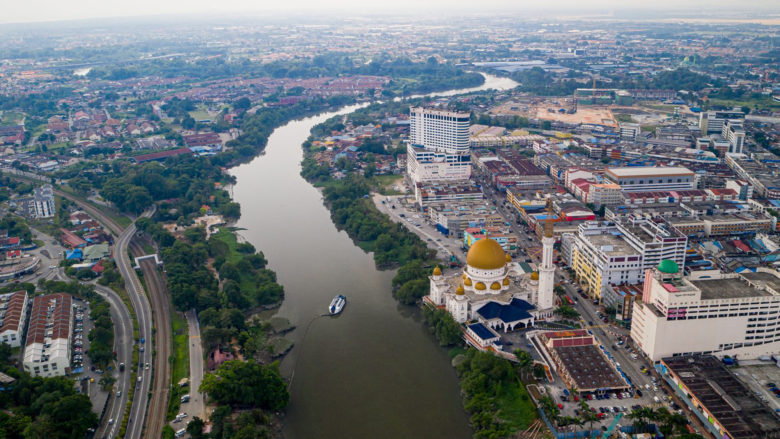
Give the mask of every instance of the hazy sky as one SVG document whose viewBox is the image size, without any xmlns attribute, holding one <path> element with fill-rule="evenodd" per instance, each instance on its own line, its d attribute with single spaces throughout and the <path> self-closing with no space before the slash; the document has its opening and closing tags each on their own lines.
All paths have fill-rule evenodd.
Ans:
<svg viewBox="0 0 780 439">
<path fill-rule="evenodd" d="M 439 10 L 453 11 L 470 9 L 483 11 L 499 9 L 540 8 L 552 8 L 565 14 L 566 8 L 575 8 L 581 11 L 586 7 L 596 9 L 598 14 L 614 8 L 690 9 L 711 10 L 715 5 L 730 8 L 755 8 L 768 9 L 780 17 L 780 3 L 776 0 L 694 0 L 557 0 L 549 1 L 527 0 L 234 0 L 0 0 L 0 23 L 12 23 L 114 17 L 179 14 L 183 13 L 190 14 L 229 14 L 245 12 L 288 11 L 301 13 L 326 10 L 343 10 L 356 13 L 397 11 L 408 12 Z"/>
</svg>

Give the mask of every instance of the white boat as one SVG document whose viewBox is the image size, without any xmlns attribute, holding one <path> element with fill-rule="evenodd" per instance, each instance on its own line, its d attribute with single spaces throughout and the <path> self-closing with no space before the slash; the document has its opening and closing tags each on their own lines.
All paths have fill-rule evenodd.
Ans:
<svg viewBox="0 0 780 439">
<path fill-rule="evenodd" d="M 343 309 L 346 303 L 346 297 L 340 294 L 335 296 L 331 303 L 329 307 L 329 311 L 331 315 L 335 315 L 340 313 Z"/>
</svg>

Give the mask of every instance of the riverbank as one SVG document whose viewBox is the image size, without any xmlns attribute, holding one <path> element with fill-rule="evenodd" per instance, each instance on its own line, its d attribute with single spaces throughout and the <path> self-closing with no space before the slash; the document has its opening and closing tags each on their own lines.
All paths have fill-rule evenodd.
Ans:
<svg viewBox="0 0 780 439">
<path fill-rule="evenodd" d="M 442 262 L 436 260 L 434 251 L 416 234 L 378 210 L 371 197 L 373 193 L 386 189 L 382 180 L 372 175 L 365 176 L 367 167 L 359 159 L 368 155 L 356 156 L 356 164 L 341 168 L 345 175 L 339 179 L 333 178 L 333 169 L 327 169 L 315 160 L 317 139 L 309 139 L 304 145 L 304 156 L 301 175 L 322 190 L 324 201 L 336 226 L 346 232 L 358 247 L 372 253 L 377 268 L 384 269 L 400 267 L 392 281 L 393 294 L 398 301 L 406 305 L 416 304 L 429 290 L 428 276 L 434 264 Z M 535 409 L 519 376 L 518 366 L 512 362 L 470 349 L 462 350 L 461 328 L 446 311 L 426 309 L 423 315 L 430 330 L 443 346 L 457 346 L 452 352 L 460 353 L 457 369 L 460 380 L 464 408 L 471 415 L 470 422 L 476 437 L 506 437 L 529 426 L 537 417 Z M 340 119 L 332 119 L 312 129 L 313 134 L 331 132 Z M 362 170 L 362 176 L 356 169 Z"/>
</svg>

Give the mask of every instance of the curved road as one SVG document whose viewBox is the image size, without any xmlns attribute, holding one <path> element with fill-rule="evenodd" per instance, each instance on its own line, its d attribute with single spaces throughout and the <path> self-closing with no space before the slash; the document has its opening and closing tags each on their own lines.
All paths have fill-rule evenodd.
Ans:
<svg viewBox="0 0 780 439">
<path fill-rule="evenodd" d="M 131 225 L 122 232 L 116 242 L 114 255 L 117 266 L 126 283 L 126 289 L 129 293 L 138 322 L 139 332 L 139 339 L 143 338 L 152 341 L 152 314 L 151 307 L 138 276 L 132 267 L 127 252 L 129 243 L 136 231 L 135 225 Z M 144 348 L 145 352 L 139 352 L 139 360 L 136 389 L 127 426 L 126 437 L 130 439 L 137 439 L 142 436 L 149 392 L 149 387 L 153 377 L 151 368 L 147 370 L 143 365 L 151 359 L 152 353 L 146 346 L 152 343 L 145 344 L 139 346 Z"/>
<path fill-rule="evenodd" d="M 125 285 L 138 321 L 139 337 L 152 340 L 152 310 L 141 282 L 132 266 L 128 256 L 128 246 L 136 231 L 134 223 L 123 230 L 121 226 L 101 211 L 83 200 L 68 193 L 55 189 L 54 194 L 73 201 L 119 238 L 115 240 L 114 256 L 117 267 L 125 280 Z M 129 439 L 138 439 L 142 437 L 149 393 L 149 389 L 151 381 L 166 382 L 166 378 L 158 375 L 168 368 L 145 369 L 144 364 L 151 361 L 152 352 L 146 349 L 147 344 L 143 344 L 145 352 L 139 352 L 138 381 L 133 385 L 137 386 L 131 408 L 125 437 Z M 149 217 L 155 212 L 151 209 L 146 211 L 143 216 Z M 126 344 L 130 355 L 134 344 Z M 161 425 L 156 436 L 147 435 L 144 437 L 160 437 Z M 153 399 L 158 400 L 161 395 L 154 395 Z M 131 367 L 128 361 L 126 367 Z M 170 339 L 166 342 L 170 346 Z M 167 364 L 167 355 L 164 360 Z M 126 387 L 123 392 L 128 392 Z"/>
<path fill-rule="evenodd" d="M 102 424 L 94 436 L 101 438 L 114 438 L 118 430 L 122 419 L 129 395 L 127 391 L 131 386 L 130 380 L 131 374 L 129 368 L 132 357 L 133 335 L 133 329 L 131 317 L 129 311 L 117 293 L 113 290 L 94 283 L 96 291 L 109 302 L 112 319 L 115 323 L 114 349 L 117 353 L 117 363 L 125 363 L 126 369 L 123 373 L 116 369 L 113 376 L 117 379 L 116 386 L 117 391 L 122 391 L 121 396 L 110 399 L 104 418 L 115 420 L 113 425 Z"/>
</svg>

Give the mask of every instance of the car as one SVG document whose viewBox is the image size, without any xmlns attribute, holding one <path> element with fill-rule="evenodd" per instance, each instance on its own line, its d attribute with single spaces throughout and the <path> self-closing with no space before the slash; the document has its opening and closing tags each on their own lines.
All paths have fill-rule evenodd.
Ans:
<svg viewBox="0 0 780 439">
<path fill-rule="evenodd" d="M 142 375 L 140 375 L 137 377 L 137 381 L 140 382 L 142 381 Z"/>
<path fill-rule="evenodd" d="M 150 364 L 148 363 L 145 364 L 145 369 L 148 369 L 146 370 L 150 369 Z"/>
<path fill-rule="evenodd" d="M 95 381 L 95 379 L 91 377 L 90 379 L 89 377 L 89 382 L 92 383 L 96 382 Z"/>
<path fill-rule="evenodd" d="M 181 429 L 177 431 L 176 430 L 175 437 L 181 437 L 185 435 L 186 433 L 186 429 Z"/>
<path fill-rule="evenodd" d="M 642 397 L 643 395 L 642 391 L 638 389 L 636 390 L 636 394 L 638 397 Z"/>
<path fill-rule="evenodd" d="M 117 397 L 121 397 L 122 393 L 122 391 L 120 390 L 118 391 L 117 391 L 116 395 Z"/>
<path fill-rule="evenodd" d="M 114 419 L 112 417 L 110 420 L 109 418 L 108 424 L 111 425 L 114 423 Z"/>
<path fill-rule="evenodd" d="M 142 345 L 139 349 L 139 352 L 144 352 L 144 348 Z"/>
<path fill-rule="evenodd" d="M 593 395 L 591 394 L 587 394 L 586 396 L 587 400 L 593 400 Z"/>
</svg>

